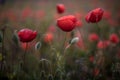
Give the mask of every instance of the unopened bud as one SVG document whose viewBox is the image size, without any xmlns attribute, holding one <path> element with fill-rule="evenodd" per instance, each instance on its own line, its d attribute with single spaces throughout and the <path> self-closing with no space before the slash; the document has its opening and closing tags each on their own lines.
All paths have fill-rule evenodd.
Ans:
<svg viewBox="0 0 120 80">
<path fill-rule="evenodd" d="M 80 40 L 78 39 L 80 38 L 77 37 L 73 38 L 70 42 L 70 44 L 74 44 L 78 42 Z"/>
</svg>

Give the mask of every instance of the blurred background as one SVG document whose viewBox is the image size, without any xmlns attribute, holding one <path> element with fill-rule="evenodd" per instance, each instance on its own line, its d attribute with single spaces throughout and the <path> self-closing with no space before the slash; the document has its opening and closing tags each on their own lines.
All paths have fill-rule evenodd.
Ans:
<svg viewBox="0 0 120 80">
<path fill-rule="evenodd" d="M 53 76 L 54 80 L 64 80 L 63 78 L 65 78 L 65 80 L 97 80 L 120 80 L 120 77 L 116 78 L 112 78 L 117 76 L 112 74 L 111 68 L 111 66 L 112 68 L 114 63 L 115 65 L 120 62 L 120 44 L 111 47 L 111 45 L 108 49 L 104 49 L 106 54 L 107 55 L 101 56 L 101 50 L 97 49 L 96 50 L 97 44 L 98 43 L 91 43 L 88 38 L 89 34 L 93 32 L 97 34 L 100 31 L 96 28 L 98 25 L 94 24 L 90 24 L 85 21 L 85 17 L 89 11 L 90 11 L 97 8 L 102 8 L 104 11 L 103 19 L 99 22 L 99 26 L 103 26 L 102 27 L 103 31 L 101 34 L 106 35 L 104 36 L 105 40 L 108 40 L 109 36 L 112 33 L 116 33 L 119 37 L 120 35 L 120 0 L 0 0 L 0 36 L 1 34 L 3 29 L 6 28 L 5 34 L 4 49 L 6 53 L 6 59 L 5 57 L 6 65 L 7 67 L 4 75 L 8 77 L 9 77 L 10 80 L 19 80 L 19 78 L 23 79 L 24 80 L 52 80 L 50 76 Z M 76 45 L 71 46 L 66 52 L 67 54 L 63 56 L 59 51 L 63 42 L 64 37 L 65 33 L 59 29 L 56 25 L 56 20 L 60 17 L 65 15 L 74 15 L 78 18 L 77 19 L 81 21 L 81 25 L 79 26 L 80 34 L 79 32 L 74 30 L 74 31 L 67 35 L 68 39 L 66 44 L 64 45 L 67 45 L 71 39 L 77 35 L 78 36 L 79 36 L 83 35 L 85 43 L 80 40 L 78 44 Z M 29 43 L 28 52 L 29 54 L 26 55 L 26 59 L 27 63 L 25 65 L 25 69 L 20 68 L 21 60 L 26 48 L 26 44 L 25 44 L 15 40 L 17 39 L 14 37 L 14 32 L 24 28 L 29 28 L 38 32 L 38 34 L 37 38 L 33 41 Z M 61 14 L 57 14 L 56 4 L 64 4 L 65 8 L 65 12 Z M 51 42 L 49 43 L 45 42 L 43 37 L 42 36 L 49 32 L 50 30 L 52 34 L 53 35 L 49 34 Z M 41 42 L 42 46 L 39 50 L 35 50 L 34 47 L 35 46 L 37 42 Z M 97 56 L 99 64 L 96 59 L 96 64 L 94 64 L 94 60 L 92 59 Z M 0 42 L 0 49 L 1 47 L 0 53 L 2 50 L 2 39 Z M 48 64 L 49 60 L 53 66 L 49 67 L 48 68 Z M 119 55 L 119 60 L 112 56 L 117 56 L 115 55 Z M 82 47 L 86 43 L 87 47 L 87 48 Z M 41 77 L 45 75 L 47 77 L 46 79 Z M 41 67 L 42 63 L 43 64 L 45 65 Z M 120 70 L 120 67 L 116 69 Z M 106 59 L 106 62 L 103 60 Z M 111 53 L 115 53 L 114 55 Z M 119 70 L 119 74 L 120 76 L 120 72 Z M 76 33 L 78 32 L 79 34 Z M 101 65 L 104 64 L 106 65 Z"/>
</svg>

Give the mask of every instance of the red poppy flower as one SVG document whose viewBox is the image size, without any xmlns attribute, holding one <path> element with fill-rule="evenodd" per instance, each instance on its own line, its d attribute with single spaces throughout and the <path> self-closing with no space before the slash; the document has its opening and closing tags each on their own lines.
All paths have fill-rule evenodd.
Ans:
<svg viewBox="0 0 120 80">
<path fill-rule="evenodd" d="M 59 28 L 66 32 L 72 31 L 76 26 L 76 24 L 77 20 L 75 16 L 71 15 L 67 15 L 69 16 L 64 16 L 60 18 L 57 20 L 57 24 Z"/>
<path fill-rule="evenodd" d="M 118 43 L 119 42 L 119 38 L 118 38 L 117 34 L 114 34 L 114 33 L 110 35 L 110 38 L 109 38 L 112 43 Z"/>
<path fill-rule="evenodd" d="M 90 56 L 89 59 L 90 62 L 93 62 L 94 60 L 94 56 Z"/>
<path fill-rule="evenodd" d="M 6 17 L 7 16 L 9 20 L 14 22 L 17 21 L 17 17 L 14 11 L 10 10 L 9 9 L 6 13 Z"/>
<path fill-rule="evenodd" d="M 49 26 L 47 32 L 56 32 L 56 30 L 54 26 Z"/>
<path fill-rule="evenodd" d="M 98 48 L 100 49 L 107 48 L 109 44 L 109 41 L 99 41 L 97 45 Z"/>
<path fill-rule="evenodd" d="M 22 11 L 21 16 L 23 20 L 27 18 L 27 17 L 31 15 L 32 11 L 30 7 L 25 7 Z"/>
<path fill-rule="evenodd" d="M 33 41 L 29 43 L 21 43 L 21 48 L 24 50 L 28 49 L 26 50 L 28 50 L 35 46 L 36 42 L 34 41 Z"/>
<path fill-rule="evenodd" d="M 104 12 L 103 9 L 99 8 L 95 9 L 89 12 L 85 18 L 88 23 L 91 23 L 89 22 L 94 23 L 95 23 L 99 22 L 102 18 Z"/>
<path fill-rule="evenodd" d="M 63 4 L 57 4 L 57 12 L 60 14 L 64 12 L 65 10 L 65 8 Z"/>
<path fill-rule="evenodd" d="M 77 28 L 78 27 L 82 27 L 82 23 L 79 19 L 76 23 Z"/>
<path fill-rule="evenodd" d="M 103 17 L 108 20 L 111 19 L 111 12 L 107 11 L 104 11 Z"/>
<path fill-rule="evenodd" d="M 93 72 L 94 76 L 98 76 L 100 72 L 101 71 L 97 68 L 95 68 Z"/>
<path fill-rule="evenodd" d="M 45 13 L 44 10 L 37 10 L 39 11 L 35 11 L 34 16 L 36 19 L 44 18 L 45 17 Z"/>
<path fill-rule="evenodd" d="M 96 41 L 100 40 L 99 39 L 98 35 L 95 33 L 93 33 L 89 35 L 89 39 L 91 42 Z"/>
<path fill-rule="evenodd" d="M 47 43 L 51 42 L 53 39 L 53 34 L 49 32 L 50 33 L 45 34 L 44 38 L 44 42 Z"/>
<path fill-rule="evenodd" d="M 34 40 L 37 35 L 37 32 L 35 31 L 33 31 L 29 29 L 23 29 L 19 31 L 18 34 L 19 37 L 21 42 L 29 42 L 33 40 L 33 38 Z"/>
</svg>

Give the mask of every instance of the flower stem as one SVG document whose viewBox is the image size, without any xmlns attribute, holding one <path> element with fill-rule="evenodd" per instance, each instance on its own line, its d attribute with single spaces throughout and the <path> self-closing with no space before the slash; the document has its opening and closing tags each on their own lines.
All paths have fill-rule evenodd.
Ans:
<svg viewBox="0 0 120 80">
<path fill-rule="evenodd" d="M 105 46 L 106 42 L 105 44 L 104 34 L 101 26 L 100 27 L 98 23 L 96 23 L 98 27 L 99 34 L 100 38 L 103 42 L 103 49 L 101 50 L 102 52 L 102 57 L 101 55 L 103 61 L 104 59 L 104 62 L 100 65 L 104 65 L 105 63 L 104 56 L 105 56 L 104 52 L 105 54 Z M 105 70 L 103 66 L 101 71 L 104 75 L 105 72 L 103 71 Z"/>
<path fill-rule="evenodd" d="M 77 27 L 78 32 L 80 33 L 80 37 L 83 43 L 84 50 L 85 48 L 86 50 L 86 46 L 84 38 L 82 33 L 81 30 L 80 31 Z"/>
<path fill-rule="evenodd" d="M 61 49 L 60 53 L 63 54 L 64 54 L 65 50 L 65 46 L 64 48 L 67 37 L 67 33 L 66 31 L 63 43 L 61 47 Z"/>
<path fill-rule="evenodd" d="M 25 51 L 23 57 L 23 66 L 25 66 L 26 62 L 26 58 L 25 60 L 28 48 L 28 43 L 25 43 L 26 45 Z"/>
<path fill-rule="evenodd" d="M 4 71 L 4 62 L 5 58 L 4 47 L 4 40 L 5 30 L 3 28 L 2 32 L 3 36 L 2 43 L 2 54 L 1 52 L 2 56 L 1 67 L 1 71 Z"/>
</svg>

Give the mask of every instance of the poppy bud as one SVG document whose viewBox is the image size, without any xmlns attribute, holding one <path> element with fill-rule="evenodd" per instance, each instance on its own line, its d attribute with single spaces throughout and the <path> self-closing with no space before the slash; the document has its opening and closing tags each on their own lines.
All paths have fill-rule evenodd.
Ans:
<svg viewBox="0 0 120 80">
<path fill-rule="evenodd" d="M 70 42 L 70 44 L 73 44 L 78 42 L 79 41 L 79 37 L 77 37 L 73 38 Z"/>
</svg>

